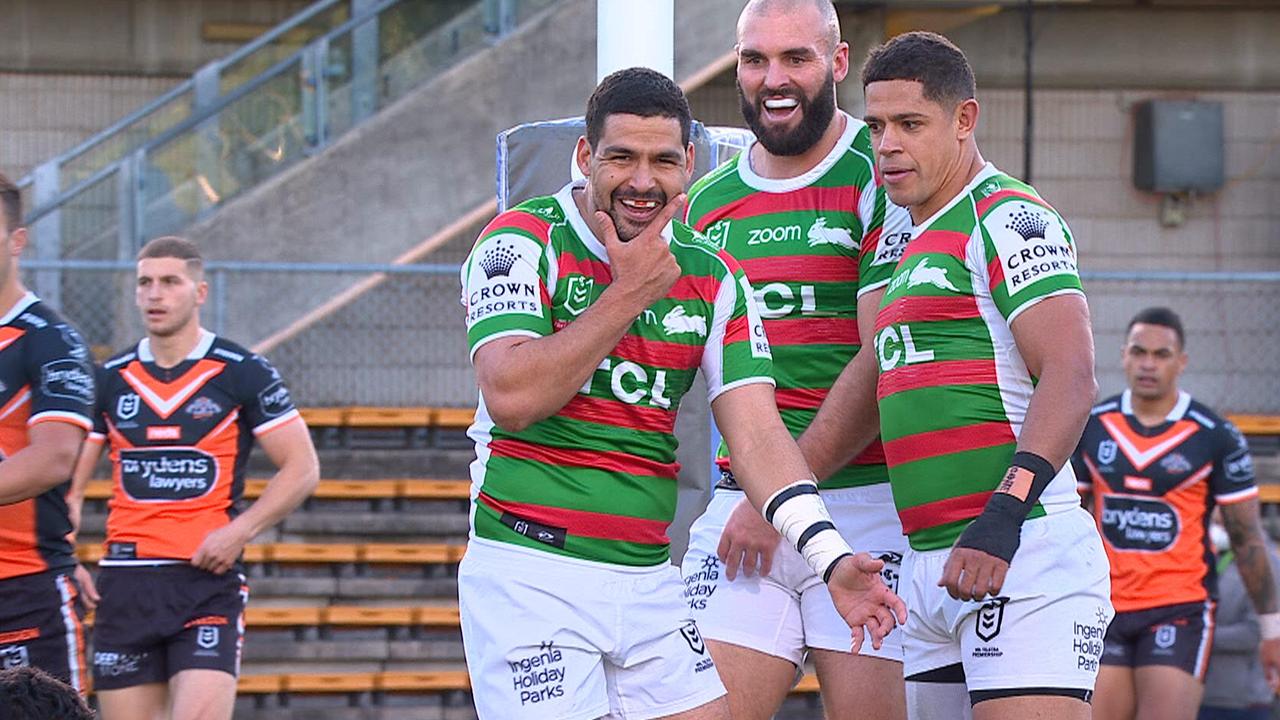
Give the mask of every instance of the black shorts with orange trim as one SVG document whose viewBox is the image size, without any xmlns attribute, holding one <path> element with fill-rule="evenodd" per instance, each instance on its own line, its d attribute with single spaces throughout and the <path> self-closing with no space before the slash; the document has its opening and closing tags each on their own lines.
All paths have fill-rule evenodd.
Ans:
<svg viewBox="0 0 1280 720">
<path fill-rule="evenodd" d="M 1131 667 L 1154 666 L 1171 666 L 1180 668 L 1201 681 L 1207 668 L 1214 626 L 1213 603 L 1208 601 L 1174 605 L 1142 610 L 1116 613 L 1105 635 L 1102 664 Z"/>
<path fill-rule="evenodd" d="M 86 669 L 84 620 L 85 612 L 80 600 L 79 589 L 67 570 L 38 573 L 0 580 L 0 668 L 28 666 L 38 667 L 83 693 L 87 676 Z"/>
<path fill-rule="evenodd" d="M 244 611 L 249 591 L 243 575 L 233 572 L 218 576 L 185 564 L 143 567 L 103 567 L 97 585 L 101 598 L 96 614 L 93 661 L 95 690 L 111 690 L 152 683 L 163 683 L 182 670 L 195 669 L 217 670 L 238 676 L 244 631 Z"/>
</svg>

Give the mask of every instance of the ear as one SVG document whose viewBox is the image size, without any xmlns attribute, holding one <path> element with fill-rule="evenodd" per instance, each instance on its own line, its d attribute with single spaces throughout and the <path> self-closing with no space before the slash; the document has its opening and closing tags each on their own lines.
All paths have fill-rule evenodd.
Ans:
<svg viewBox="0 0 1280 720">
<path fill-rule="evenodd" d="M 584 177 L 590 177 L 590 159 L 592 150 L 585 136 L 579 136 L 575 150 L 575 159 L 578 168 Z"/>
<path fill-rule="evenodd" d="M 196 302 L 197 306 L 202 306 L 207 299 L 209 286 L 207 281 L 202 279 L 197 284 L 196 288 L 197 292 L 196 297 Z"/>
<path fill-rule="evenodd" d="M 20 227 L 9 234 L 10 253 L 14 256 L 20 256 L 27 246 L 29 241 L 28 231 L 26 227 Z"/>
<path fill-rule="evenodd" d="M 695 168 L 695 154 L 696 150 L 694 145 L 691 141 L 687 146 L 686 150 L 685 181 L 685 187 L 687 188 L 694 172 Z"/>
<path fill-rule="evenodd" d="M 957 140 L 968 140 L 975 132 L 979 114 L 979 106 L 976 99 L 971 98 L 961 102 L 956 108 L 955 115 L 957 136 Z"/>
<path fill-rule="evenodd" d="M 835 84 L 838 84 L 844 81 L 848 74 L 849 70 L 849 45 L 845 42 L 841 42 L 837 44 L 832 60 L 832 73 Z"/>
</svg>

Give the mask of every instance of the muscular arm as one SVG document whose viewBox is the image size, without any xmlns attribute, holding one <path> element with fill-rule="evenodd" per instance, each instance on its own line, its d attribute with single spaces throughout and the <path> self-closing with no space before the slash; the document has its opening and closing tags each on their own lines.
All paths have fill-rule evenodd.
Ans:
<svg viewBox="0 0 1280 720">
<path fill-rule="evenodd" d="M 78 533 L 86 489 L 100 459 L 105 445 L 105 441 L 86 440 L 83 444 L 74 466 L 71 479 L 71 486 L 67 494 L 68 509 L 73 528 L 73 533 Z"/>
<path fill-rule="evenodd" d="M 735 476 L 754 506 L 759 510 L 770 495 L 787 485 L 812 476 L 809 468 L 778 414 L 774 398 L 774 388 L 764 382 L 736 387 L 716 397 L 711 406 L 717 426 L 729 447 Z"/>
<path fill-rule="evenodd" d="M 1033 377 L 1038 378 L 1017 445 L 1018 450 L 1033 452 L 1049 461 L 1057 469 L 1067 462 L 1079 441 L 1097 392 L 1094 370 L 1094 354 L 1088 307 L 1083 297 L 1075 294 L 1048 298 L 1027 309 L 1013 321 L 1011 328 L 1017 347 Z"/>
<path fill-rule="evenodd" d="M 1278 609 L 1276 587 L 1260 520 L 1259 502 L 1255 497 L 1242 501 L 1221 505 L 1223 523 L 1230 537 L 1230 545 L 1236 556 L 1236 563 L 1247 592 L 1258 614 L 1275 613 Z"/>
<path fill-rule="evenodd" d="M 810 425 L 797 441 L 805 459 L 819 479 L 826 478 L 844 466 L 871 443 L 879 435 L 879 419 L 876 395 L 877 370 L 874 337 L 875 318 L 884 293 L 882 289 L 864 294 L 858 301 L 858 325 L 861 347 L 831 388 Z"/>
<path fill-rule="evenodd" d="M 66 422 L 49 421 L 38 423 L 28 428 L 29 444 L 0 463 L 0 504 L 10 504 L 34 497 L 66 481 L 70 478 L 86 432 L 82 427 Z"/>
</svg>

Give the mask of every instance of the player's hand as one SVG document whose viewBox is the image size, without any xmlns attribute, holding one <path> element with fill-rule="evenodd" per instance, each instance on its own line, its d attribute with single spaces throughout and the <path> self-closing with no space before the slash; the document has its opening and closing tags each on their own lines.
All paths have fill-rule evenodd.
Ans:
<svg viewBox="0 0 1280 720">
<path fill-rule="evenodd" d="M 210 532 L 192 556 L 191 565 L 211 573 L 220 575 L 233 568 L 249 538 L 243 536 L 240 530 L 232 523 Z"/>
<path fill-rule="evenodd" d="M 896 625 L 905 624 L 907 613 L 905 603 L 883 583 L 880 573 L 884 565 L 883 561 L 874 559 L 866 553 L 858 553 L 840 560 L 828 580 L 827 587 L 837 611 L 850 627 L 853 634 L 852 653 L 857 654 L 869 634 L 873 648 L 879 649 L 885 637 Z"/>
<path fill-rule="evenodd" d="M 1280 638 L 1261 641 L 1259 648 L 1259 658 L 1269 685 L 1274 692 L 1280 691 Z"/>
<path fill-rule="evenodd" d="M 612 278 L 610 287 L 627 294 L 641 311 L 664 297 L 680 276 L 680 268 L 661 233 L 684 206 L 687 195 L 680 193 L 669 200 L 645 229 L 629 241 L 621 241 L 612 220 L 607 213 L 598 210 L 595 215 L 602 229 L 602 240 L 609 259 Z"/>
<path fill-rule="evenodd" d="M 762 577 L 770 572 L 773 557 L 783 540 L 781 536 L 747 500 L 743 499 L 739 502 L 730 515 L 724 527 L 717 551 L 718 556 L 724 564 L 727 578 L 731 581 L 735 579 L 740 566 L 744 576 L 751 577 L 758 571 Z"/>
<path fill-rule="evenodd" d="M 81 564 L 77 564 L 72 573 L 72 577 L 79 589 L 79 598 L 86 611 L 93 611 L 100 600 L 100 596 L 90 572 Z"/>
<path fill-rule="evenodd" d="M 952 598 L 962 600 L 980 600 L 989 595 L 993 597 L 1000 593 L 1010 564 L 999 558 L 977 549 L 962 547 L 953 547 L 944 566 L 943 574 L 936 585 L 945 588 Z"/>
</svg>

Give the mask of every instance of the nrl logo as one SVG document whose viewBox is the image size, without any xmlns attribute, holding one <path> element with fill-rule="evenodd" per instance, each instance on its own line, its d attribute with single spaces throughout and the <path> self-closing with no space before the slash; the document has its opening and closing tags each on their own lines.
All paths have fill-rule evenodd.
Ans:
<svg viewBox="0 0 1280 720">
<path fill-rule="evenodd" d="M 117 420 L 126 421 L 132 419 L 137 415 L 140 407 L 140 400 L 139 395 L 132 393 L 119 396 L 117 403 L 116 414 Z"/>
<path fill-rule="evenodd" d="M 1118 447 L 1116 441 L 1108 439 L 1100 442 L 1097 451 L 1097 460 L 1103 465 L 1109 465 L 1116 459 Z"/>
<path fill-rule="evenodd" d="M 592 291 L 595 279 L 579 275 L 568 278 L 567 292 L 564 307 L 566 311 L 575 316 L 580 315 L 590 304 Z"/>
</svg>

